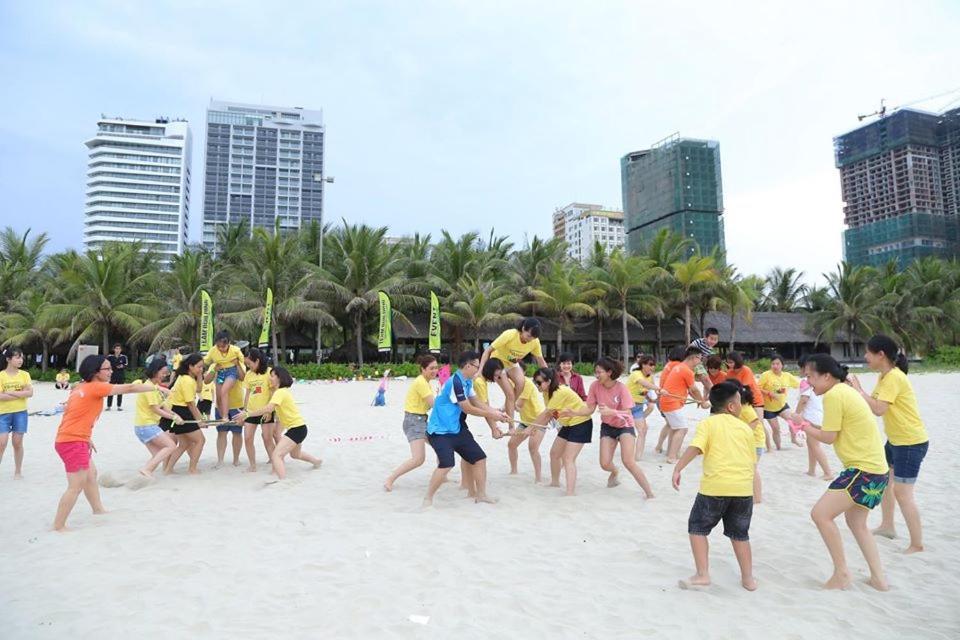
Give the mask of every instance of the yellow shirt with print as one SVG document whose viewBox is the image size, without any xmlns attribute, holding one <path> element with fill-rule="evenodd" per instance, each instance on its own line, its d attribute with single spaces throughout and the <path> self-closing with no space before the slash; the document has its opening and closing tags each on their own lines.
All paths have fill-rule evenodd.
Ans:
<svg viewBox="0 0 960 640">
<path fill-rule="evenodd" d="M 486 379 L 479 375 L 473 379 L 473 389 L 478 400 L 483 403 L 489 404 L 489 398 L 488 383 Z"/>
<path fill-rule="evenodd" d="M 740 420 L 746 423 L 752 430 L 754 434 L 754 443 L 756 448 L 763 448 L 766 446 L 765 433 L 763 426 L 755 409 L 749 405 L 742 405 L 742 409 L 739 416 Z"/>
<path fill-rule="evenodd" d="M 555 411 L 561 411 L 565 409 L 574 410 L 578 410 L 584 408 L 586 404 L 575 391 L 566 386 L 560 385 L 546 403 L 546 408 Z M 574 426 L 591 420 L 591 416 L 575 416 L 566 418 L 562 417 L 558 418 L 559 423 L 563 426 Z"/>
<path fill-rule="evenodd" d="M 542 357 L 542 351 L 539 339 L 535 338 L 525 343 L 520 340 L 520 330 L 512 329 L 503 332 L 491 345 L 493 351 L 492 355 L 508 365 L 519 362 L 529 354 L 536 356 Z"/>
<path fill-rule="evenodd" d="M 422 375 L 418 375 L 413 382 L 406 395 L 404 407 L 404 412 L 421 415 L 425 415 L 429 413 L 430 407 L 426 401 L 429 398 L 434 396 L 434 393 L 428 382 Z"/>
<path fill-rule="evenodd" d="M 240 382 L 238 382 L 231 387 L 228 397 L 228 411 L 236 409 L 238 410 L 243 408 L 244 398 L 244 388 Z"/>
<path fill-rule="evenodd" d="M 258 410 L 265 406 L 269 402 L 272 391 L 270 388 L 270 368 L 268 367 L 266 373 L 261 374 L 251 371 L 247 373 L 242 383 L 243 388 L 250 393 L 247 401 L 247 410 Z"/>
<path fill-rule="evenodd" d="M 289 388 L 279 388 L 274 391 L 269 402 L 275 406 L 275 414 L 282 427 L 286 430 L 304 425 L 306 422 L 296 405 L 296 403 Z"/>
<path fill-rule="evenodd" d="M 871 397 L 890 404 L 882 417 L 887 437 L 890 443 L 895 446 L 903 446 L 923 443 L 930 440 L 920 416 L 916 396 L 907 375 L 898 368 L 894 368 L 881 377 Z"/>
<path fill-rule="evenodd" d="M 784 371 L 777 375 L 771 369 L 763 373 L 758 380 L 758 385 L 761 390 L 769 392 L 773 394 L 772 398 L 764 396 L 764 410 L 775 412 L 782 410 L 786 404 L 787 398 L 786 388 L 798 388 L 800 383 L 799 379 L 791 374 Z"/>
<path fill-rule="evenodd" d="M 537 419 L 545 410 L 541 393 L 537 390 L 533 380 L 529 378 L 524 378 L 524 386 L 517 399 L 523 402 L 520 408 L 520 422 L 527 425 L 535 423 Z"/>
<path fill-rule="evenodd" d="M 177 377 L 169 396 L 170 403 L 174 406 L 186 407 L 190 403 L 195 403 L 197 394 L 197 381 L 191 375 L 182 375 Z"/>
<path fill-rule="evenodd" d="M 703 452 L 703 472 L 699 492 L 707 496 L 730 497 L 744 497 L 753 495 L 753 482 L 756 462 L 755 439 L 753 430 L 737 417 L 729 414 L 714 414 L 700 422 L 697 426 L 695 435 L 690 445 Z"/>
<path fill-rule="evenodd" d="M 647 395 L 649 389 L 641 384 L 641 381 L 653 382 L 653 376 L 645 376 L 642 371 L 638 369 L 630 373 L 626 385 L 636 405 L 637 404 L 643 404 L 648 402 Z"/>
<path fill-rule="evenodd" d="M 137 394 L 135 410 L 134 426 L 144 426 L 157 425 L 160 418 L 151 408 L 153 406 L 163 407 L 164 399 L 159 391 L 155 390 L 153 391 Z M 139 380 L 135 380 L 133 384 L 148 384 L 150 383 Z"/>
<path fill-rule="evenodd" d="M 822 432 L 836 432 L 836 439 L 833 444 L 835 451 L 845 468 L 856 468 L 869 473 L 887 473 L 888 469 L 883 446 L 875 418 L 866 402 L 856 390 L 844 383 L 837 383 L 823 395 L 823 419 Z"/>
<path fill-rule="evenodd" d="M 21 391 L 31 384 L 31 378 L 28 372 L 24 370 L 18 370 L 16 374 L 10 375 L 4 370 L 0 370 L 0 392 L 7 393 L 13 391 Z M 16 413 L 27 410 L 27 398 L 15 398 L 17 399 L 0 401 L 0 414 Z"/>
<path fill-rule="evenodd" d="M 230 345 L 225 353 L 221 352 L 219 348 L 215 346 L 203 357 L 206 364 L 214 364 L 217 370 L 236 366 L 238 367 L 242 366 L 243 360 L 243 355 L 241 349 L 235 345 Z"/>
</svg>

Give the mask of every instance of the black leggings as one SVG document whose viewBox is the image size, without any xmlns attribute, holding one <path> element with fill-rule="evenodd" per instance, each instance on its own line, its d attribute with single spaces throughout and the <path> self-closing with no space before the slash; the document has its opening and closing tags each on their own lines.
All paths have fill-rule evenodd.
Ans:
<svg viewBox="0 0 960 640">
<path fill-rule="evenodd" d="M 123 394 L 118 395 L 114 396 L 113 395 L 107 396 L 107 406 L 108 408 L 112 407 L 113 399 L 116 398 L 116 403 L 119 410 L 122 405 Z"/>
<path fill-rule="evenodd" d="M 125 384 L 125 376 L 122 372 L 118 374 L 115 372 L 111 377 L 110 384 Z M 107 396 L 107 408 L 112 407 L 114 397 L 116 398 L 116 402 L 118 410 L 122 405 L 122 401 L 123 395 L 117 395 L 115 396 Z"/>
</svg>

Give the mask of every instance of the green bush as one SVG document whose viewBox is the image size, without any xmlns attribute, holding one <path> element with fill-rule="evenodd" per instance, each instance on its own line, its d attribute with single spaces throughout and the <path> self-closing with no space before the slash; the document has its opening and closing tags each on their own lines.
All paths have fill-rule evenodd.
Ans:
<svg viewBox="0 0 960 640">
<path fill-rule="evenodd" d="M 960 346 L 940 346 L 931 353 L 927 360 L 934 364 L 946 366 L 960 366 Z"/>
<path fill-rule="evenodd" d="M 391 370 L 391 377 L 403 376 L 412 377 L 419 375 L 420 370 L 417 363 L 388 363 L 366 364 L 361 367 L 352 367 L 346 364 L 336 363 L 317 363 L 290 365 L 286 367 L 295 379 L 312 380 L 320 379 L 324 380 L 342 378 L 367 378 L 379 379 L 387 368 Z"/>
</svg>

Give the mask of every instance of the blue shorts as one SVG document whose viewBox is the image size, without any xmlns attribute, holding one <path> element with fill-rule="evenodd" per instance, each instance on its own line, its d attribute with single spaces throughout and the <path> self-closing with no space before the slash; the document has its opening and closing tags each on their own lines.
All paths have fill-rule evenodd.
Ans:
<svg viewBox="0 0 960 640">
<path fill-rule="evenodd" d="M 23 434 L 27 433 L 28 427 L 28 413 L 26 409 L 22 411 L 0 414 L 0 433 L 14 433 Z"/>
<path fill-rule="evenodd" d="M 884 448 L 887 462 L 893 471 L 894 481 L 898 483 L 911 484 L 916 483 L 922 461 L 927 453 L 929 445 L 929 441 L 917 444 L 897 446 L 887 441 Z"/>
<path fill-rule="evenodd" d="M 635 404 L 631 409 L 631 414 L 634 419 L 643 419 L 643 415 L 646 409 L 646 403 L 641 404 Z"/>
<path fill-rule="evenodd" d="M 146 444 L 164 432 L 158 425 L 148 425 L 146 426 L 135 426 L 135 433 L 141 443 Z"/>
<path fill-rule="evenodd" d="M 457 434 L 427 434 L 428 441 L 435 451 L 438 458 L 438 468 L 442 469 L 454 467 L 455 462 L 455 453 L 460 455 L 463 460 L 470 464 L 474 464 L 486 458 L 486 454 L 475 440 L 468 428 L 462 428 Z"/>
<path fill-rule="evenodd" d="M 765 451 L 765 447 L 757 447 L 755 448 L 756 456 L 758 459 L 762 456 Z"/>
<path fill-rule="evenodd" d="M 224 424 L 222 425 L 217 425 L 217 432 L 222 433 L 231 432 L 237 434 L 242 434 L 242 425 L 234 424 Z M 240 409 L 228 409 L 228 418 L 232 420 L 237 415 L 240 413 Z M 221 419 L 218 409 L 215 413 L 217 420 Z"/>
<path fill-rule="evenodd" d="M 221 385 L 228 379 L 239 380 L 239 373 L 237 367 L 233 366 L 234 367 L 225 368 L 217 371 L 216 380 L 216 384 Z"/>
</svg>

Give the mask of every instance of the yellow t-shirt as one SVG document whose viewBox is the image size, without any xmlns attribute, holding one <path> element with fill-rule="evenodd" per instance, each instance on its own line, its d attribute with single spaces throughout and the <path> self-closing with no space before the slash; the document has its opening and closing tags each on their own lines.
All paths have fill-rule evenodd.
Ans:
<svg viewBox="0 0 960 640">
<path fill-rule="evenodd" d="M 69 382 L 70 378 L 70 373 L 58 373 L 55 379 L 57 383 Z"/>
<path fill-rule="evenodd" d="M 729 414 L 714 414 L 699 423 L 690 446 L 700 449 L 703 453 L 703 471 L 699 493 L 708 496 L 733 497 L 752 496 L 756 459 L 754 432 L 741 419 Z"/>
<path fill-rule="evenodd" d="M 190 403 L 195 403 L 197 394 L 197 381 L 191 375 L 182 375 L 177 377 L 169 396 L 169 400 L 173 406 L 178 406 L 185 407 Z"/>
<path fill-rule="evenodd" d="M 486 379 L 479 375 L 473 379 L 473 389 L 478 400 L 486 404 L 489 404 L 489 400 L 488 383 Z"/>
<path fill-rule="evenodd" d="M 823 395 L 823 432 L 837 432 L 836 440 L 833 444 L 835 451 L 845 468 L 856 468 L 869 473 L 886 473 L 888 470 L 882 442 L 875 418 L 866 402 L 855 389 L 843 383 L 838 383 Z"/>
<path fill-rule="evenodd" d="M 530 424 L 535 423 L 537 419 L 545 410 L 541 393 L 537 390 L 533 380 L 529 378 L 525 378 L 524 386 L 517 398 L 523 401 L 520 410 L 520 422 L 524 424 Z"/>
<path fill-rule="evenodd" d="M 503 332 L 491 345 L 493 351 L 492 355 L 508 365 L 514 363 L 519 362 L 529 354 L 536 356 L 542 357 L 541 345 L 539 339 L 535 338 L 525 343 L 521 342 L 520 337 L 520 330 L 512 329 Z"/>
<path fill-rule="evenodd" d="M 258 410 L 265 406 L 269 402 L 272 391 L 269 384 L 270 368 L 268 367 L 266 373 L 259 374 L 252 371 L 247 372 L 242 384 L 246 391 L 249 391 L 249 397 L 247 400 L 247 410 Z M 235 385 L 235 389 L 241 385 Z"/>
<path fill-rule="evenodd" d="M 560 411 L 565 409 L 578 410 L 586 407 L 586 403 L 582 400 L 578 394 L 567 386 L 561 385 L 547 401 L 546 408 L 556 411 Z M 559 423 L 563 426 L 574 426 L 591 420 L 591 416 L 575 416 L 567 418 L 558 418 Z"/>
<path fill-rule="evenodd" d="M 172 361 L 172 370 L 176 370 L 179 366 L 182 360 L 183 356 L 178 352 L 174 354 Z"/>
<path fill-rule="evenodd" d="M 31 384 L 31 378 L 28 372 L 24 370 L 18 370 L 16 374 L 10 375 L 4 370 L 0 370 L 0 392 L 22 391 L 26 387 Z M 18 399 L 0 401 L 0 414 L 14 413 L 27 410 L 27 398 L 16 398 Z"/>
<path fill-rule="evenodd" d="M 799 379 L 791 374 L 785 371 L 778 375 L 771 370 L 767 370 L 761 375 L 758 381 L 758 385 L 761 390 L 769 392 L 773 394 L 773 398 L 763 397 L 765 411 L 780 411 L 786 404 L 787 399 L 786 388 L 798 388 L 800 383 Z"/>
<path fill-rule="evenodd" d="M 243 408 L 244 396 L 243 382 L 237 382 L 232 386 L 228 396 L 228 410 L 241 409 Z"/>
<path fill-rule="evenodd" d="M 427 398 L 434 396 L 434 393 L 428 382 L 422 375 L 418 375 L 413 382 L 408 390 L 405 400 L 404 411 L 411 414 L 425 415 L 429 413 L 430 407 L 426 401 Z"/>
<path fill-rule="evenodd" d="M 747 405 L 743 405 L 739 418 L 749 426 L 753 430 L 755 447 L 763 449 L 766 445 L 764 428 L 754 407 Z"/>
<path fill-rule="evenodd" d="M 145 426 L 156 425 L 161 417 L 151 410 L 151 406 L 162 406 L 164 401 L 163 397 L 158 390 L 137 394 L 134 425 L 137 426 Z M 143 380 L 137 380 L 132 384 L 144 384 Z"/>
<path fill-rule="evenodd" d="M 295 401 L 289 388 L 279 388 L 274 391 L 269 402 L 275 406 L 275 414 L 282 427 L 286 430 L 307 424 L 296 405 Z"/>
<path fill-rule="evenodd" d="M 219 348 L 215 346 L 203 357 L 206 364 L 214 364 L 218 370 L 235 366 L 240 367 L 243 362 L 243 355 L 241 350 L 235 345 L 230 344 L 226 353 L 221 352 Z"/>
<path fill-rule="evenodd" d="M 202 385 L 200 395 L 201 400 L 208 400 L 212 401 L 214 398 L 216 388 L 215 377 L 209 382 L 204 382 Z M 213 364 L 205 371 L 204 378 L 216 369 Z"/>
<path fill-rule="evenodd" d="M 925 427 L 920 417 L 916 396 L 907 375 L 896 367 L 880 378 L 873 392 L 872 397 L 889 404 L 887 411 L 882 417 L 887 437 L 891 445 L 900 446 L 919 444 L 929 440 Z"/>
<path fill-rule="evenodd" d="M 649 389 L 641 384 L 641 381 L 653 382 L 653 376 L 645 376 L 641 370 L 638 369 L 630 373 L 626 385 L 631 394 L 635 404 L 643 404 L 647 402 L 647 394 Z"/>
</svg>

